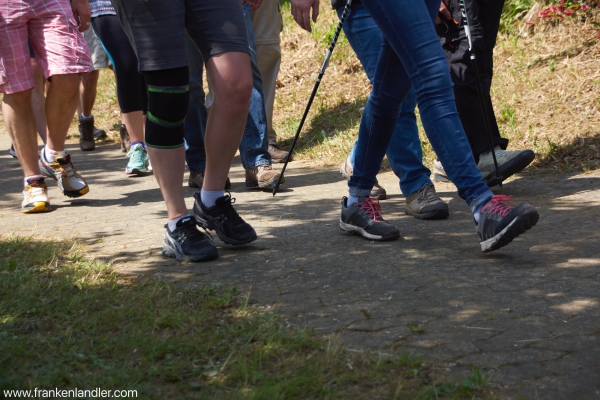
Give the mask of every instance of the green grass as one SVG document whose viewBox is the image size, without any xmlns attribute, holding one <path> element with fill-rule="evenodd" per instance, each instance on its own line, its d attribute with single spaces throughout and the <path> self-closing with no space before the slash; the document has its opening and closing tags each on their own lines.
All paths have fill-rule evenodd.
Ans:
<svg viewBox="0 0 600 400">
<path fill-rule="evenodd" d="M 154 399 L 213 398 L 217 399 L 370 398 L 469 398 L 485 396 L 485 380 L 475 368 L 471 376 L 462 381 L 453 380 L 435 373 L 438 369 L 413 356 L 404 355 L 399 357 L 372 352 L 351 352 L 345 349 L 335 337 L 321 338 L 309 329 L 297 329 L 283 323 L 275 313 L 255 305 L 248 305 L 248 294 L 241 295 L 235 288 L 207 286 L 200 290 L 154 280 L 127 278 L 116 274 L 110 265 L 89 258 L 80 244 L 65 240 L 41 241 L 31 237 L 0 236 L 0 389 L 31 389 L 36 388 L 137 390 L 139 398 Z"/>
</svg>

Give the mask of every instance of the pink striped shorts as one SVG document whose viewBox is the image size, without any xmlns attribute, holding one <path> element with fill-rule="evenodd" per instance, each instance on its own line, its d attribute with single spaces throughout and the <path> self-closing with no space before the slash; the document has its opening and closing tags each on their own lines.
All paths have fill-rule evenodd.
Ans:
<svg viewBox="0 0 600 400">
<path fill-rule="evenodd" d="M 36 60 L 47 80 L 57 74 L 79 74 L 86 73 L 92 70 L 92 63 L 87 45 L 83 36 L 79 31 L 70 4 L 69 0 L 0 0 L 0 92 L 10 94 L 34 88 L 34 83 L 31 67 L 31 59 L 29 51 L 27 38 L 29 37 L 34 51 Z"/>
</svg>

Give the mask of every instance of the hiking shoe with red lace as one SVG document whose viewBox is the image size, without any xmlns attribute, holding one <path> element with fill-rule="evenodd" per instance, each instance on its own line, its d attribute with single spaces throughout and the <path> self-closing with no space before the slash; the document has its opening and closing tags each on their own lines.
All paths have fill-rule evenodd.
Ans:
<svg viewBox="0 0 600 400">
<path fill-rule="evenodd" d="M 347 232 L 357 233 L 370 240 L 381 241 L 393 240 L 400 237 L 400 232 L 397 228 L 383 219 L 380 205 L 378 200 L 367 197 L 364 202 L 347 205 L 347 197 L 342 198 L 342 206 L 340 222 L 340 229 Z"/>
<path fill-rule="evenodd" d="M 480 239 L 481 248 L 483 252 L 488 252 L 496 250 L 506 245 L 521 234 L 533 227 L 538 222 L 539 214 L 531 204 L 522 204 L 517 207 L 514 207 L 504 204 L 503 201 L 512 201 L 510 196 L 496 195 L 484 206 L 480 214 L 480 219 L 476 229 Z"/>
</svg>

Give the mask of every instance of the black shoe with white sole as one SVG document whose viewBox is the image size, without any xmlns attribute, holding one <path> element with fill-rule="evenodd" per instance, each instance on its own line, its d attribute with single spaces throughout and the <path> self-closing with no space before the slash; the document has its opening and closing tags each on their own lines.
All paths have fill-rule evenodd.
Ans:
<svg viewBox="0 0 600 400">
<path fill-rule="evenodd" d="M 175 258 L 179 261 L 204 261 L 214 259 L 218 257 L 218 251 L 211 239 L 197 228 L 196 222 L 193 216 L 186 216 L 177 221 L 176 228 L 174 231 L 170 231 L 168 225 L 166 225 L 166 231 L 163 244 L 162 252 L 163 256 L 168 257 Z"/>
<path fill-rule="evenodd" d="M 342 200 L 342 206 L 340 222 L 340 229 L 347 232 L 357 233 L 370 240 L 381 241 L 393 240 L 401 237 L 398 228 L 384 220 L 382 216 L 380 204 L 377 200 L 367 197 L 364 202 L 356 203 L 350 205 L 346 204 L 348 200 L 345 196 Z"/>
<path fill-rule="evenodd" d="M 488 252 L 496 250 L 506 245 L 518 236 L 533 227 L 538 221 L 539 215 L 535 208 L 529 204 L 522 204 L 517 207 L 513 207 L 505 204 L 501 201 L 510 201 L 511 197 L 498 195 L 493 197 L 483 208 L 480 214 L 480 219 L 476 229 L 480 239 L 481 248 L 483 252 Z"/>
<path fill-rule="evenodd" d="M 254 229 L 240 217 L 232 205 L 236 201 L 230 195 L 226 195 L 216 200 L 215 206 L 208 208 L 203 204 L 200 198 L 200 193 L 194 193 L 195 201 L 193 211 L 198 224 L 206 229 L 214 230 L 220 239 L 227 244 L 236 245 L 244 245 L 256 240 L 257 236 Z"/>
</svg>

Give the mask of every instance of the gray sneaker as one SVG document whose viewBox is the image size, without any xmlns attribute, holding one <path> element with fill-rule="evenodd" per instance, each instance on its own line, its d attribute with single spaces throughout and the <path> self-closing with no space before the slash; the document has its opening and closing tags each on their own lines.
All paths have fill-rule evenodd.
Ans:
<svg viewBox="0 0 600 400">
<path fill-rule="evenodd" d="M 401 237 L 398 228 L 383 219 L 380 206 L 378 201 L 368 197 L 364 202 L 347 205 L 348 198 L 343 196 L 340 223 L 340 229 L 344 231 L 358 234 L 370 240 L 381 241 L 393 240 Z"/>
<path fill-rule="evenodd" d="M 349 155 L 344 161 L 340 168 L 340 174 L 344 177 L 348 182 L 353 173 L 353 168 L 350 161 Z M 370 197 L 374 198 L 378 200 L 386 200 L 387 196 L 386 190 L 376 182 L 371 192 Z"/>
<path fill-rule="evenodd" d="M 439 219 L 443 219 L 449 217 L 449 207 L 437 194 L 433 185 L 426 184 L 420 189 L 406 198 L 406 207 L 405 212 L 407 215 L 411 215 L 418 219 L 424 220 Z"/>
<path fill-rule="evenodd" d="M 529 165 L 535 159 L 535 153 L 530 150 L 503 150 L 499 147 L 495 147 L 495 153 L 499 168 L 499 171 L 503 181 L 514 174 L 519 172 Z M 477 167 L 482 174 L 483 182 L 492 187 L 499 183 L 494 181 L 494 173 L 495 167 L 491 151 L 489 151 L 480 155 Z M 450 182 L 442 164 L 437 158 L 433 164 L 433 180 L 437 182 Z"/>
</svg>

